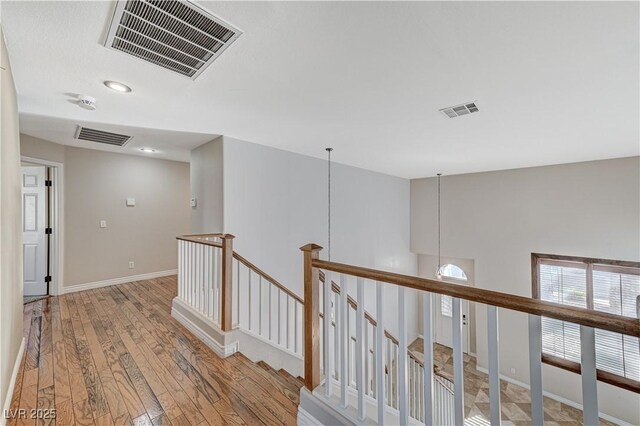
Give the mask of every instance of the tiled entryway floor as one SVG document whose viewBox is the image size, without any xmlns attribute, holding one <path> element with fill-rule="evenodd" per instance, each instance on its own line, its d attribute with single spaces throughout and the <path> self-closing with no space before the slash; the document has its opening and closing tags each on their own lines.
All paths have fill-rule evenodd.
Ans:
<svg viewBox="0 0 640 426">
<path fill-rule="evenodd" d="M 465 423 L 472 426 L 489 424 L 490 412 L 488 375 L 476 370 L 476 358 L 465 354 L 464 357 Z M 503 425 L 532 425 L 531 417 L 530 394 L 526 388 L 501 380 L 501 405 Z M 582 411 L 544 396 L 545 425 L 560 425 L 567 426 L 582 425 Z M 443 376 L 453 380 L 453 368 L 452 349 L 435 343 L 434 348 L 434 364 Z M 423 340 L 419 338 L 410 345 L 409 350 L 421 360 L 423 359 Z M 601 424 L 606 425 L 614 424 L 601 419 Z"/>
</svg>

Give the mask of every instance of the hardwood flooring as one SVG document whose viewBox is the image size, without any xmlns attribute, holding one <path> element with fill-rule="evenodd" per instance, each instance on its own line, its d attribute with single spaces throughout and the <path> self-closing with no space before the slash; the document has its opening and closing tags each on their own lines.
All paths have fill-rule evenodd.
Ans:
<svg viewBox="0 0 640 426">
<path fill-rule="evenodd" d="M 255 364 L 239 353 L 225 359 L 219 357 L 170 316 L 171 302 L 176 293 L 176 277 L 169 277 L 131 283 L 54 297 L 26 304 L 24 308 L 24 334 L 27 342 L 10 409 L 9 425 L 142 425 L 295 424 L 301 382 L 282 370 L 277 372 L 264 363 Z M 51 409 L 55 409 L 55 418 L 46 418 Z"/>
</svg>

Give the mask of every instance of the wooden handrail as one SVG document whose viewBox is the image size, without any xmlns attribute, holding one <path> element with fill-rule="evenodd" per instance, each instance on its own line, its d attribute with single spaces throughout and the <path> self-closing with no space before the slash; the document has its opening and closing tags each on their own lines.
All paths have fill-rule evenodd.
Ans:
<svg viewBox="0 0 640 426">
<path fill-rule="evenodd" d="M 301 298 L 272 277 L 242 256 L 238 253 L 234 251 L 233 256 L 235 258 L 257 274 L 261 276 L 279 289 L 302 305 L 304 305 L 303 299 Z"/>
<path fill-rule="evenodd" d="M 222 243 L 218 242 L 203 240 L 203 237 L 212 237 L 218 236 L 213 234 L 204 234 L 202 235 L 185 235 L 176 237 L 177 240 L 179 240 L 196 243 L 206 245 L 222 248 Z"/>
<path fill-rule="evenodd" d="M 547 317 L 636 337 L 640 337 L 640 319 L 636 319 L 587 309 L 564 305 L 516 295 L 489 290 L 463 286 L 442 281 L 416 277 L 316 259 L 311 262 L 312 267 L 350 275 L 414 289 L 445 295 L 494 306 L 531 314 Z"/>
<path fill-rule="evenodd" d="M 304 304 L 304 300 L 283 285 L 278 281 L 235 251 L 233 253 L 234 258 L 259 275 L 271 283 L 299 303 Z M 204 240 L 203 238 L 208 238 L 215 237 L 223 240 L 233 238 L 230 234 L 215 233 L 211 234 L 195 234 L 179 236 L 175 238 L 179 240 L 223 248 L 223 242 L 217 242 Z"/>
</svg>

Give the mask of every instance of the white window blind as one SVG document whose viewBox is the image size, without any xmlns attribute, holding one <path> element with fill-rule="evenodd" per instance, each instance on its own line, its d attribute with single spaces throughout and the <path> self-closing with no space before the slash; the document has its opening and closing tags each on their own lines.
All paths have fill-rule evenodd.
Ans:
<svg viewBox="0 0 640 426">
<path fill-rule="evenodd" d="M 552 260 L 541 260 L 538 269 L 539 296 L 543 300 L 637 318 L 636 299 L 640 294 L 640 269 L 574 262 L 560 262 Z M 596 328 L 596 364 L 598 369 L 640 382 L 640 355 L 638 338 L 602 330 Z M 542 338 L 543 352 L 552 355 L 580 363 L 580 330 L 579 325 L 548 318 L 542 318 Z"/>
</svg>

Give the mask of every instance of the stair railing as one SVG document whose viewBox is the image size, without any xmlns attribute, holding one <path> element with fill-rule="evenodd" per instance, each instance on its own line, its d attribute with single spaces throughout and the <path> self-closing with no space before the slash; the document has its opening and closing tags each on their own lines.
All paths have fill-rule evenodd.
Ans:
<svg viewBox="0 0 640 426">
<path fill-rule="evenodd" d="M 345 373 L 346 348 L 344 344 L 350 326 L 344 313 L 349 301 L 344 291 L 338 298 L 328 285 L 321 285 L 320 272 L 324 273 L 326 282 L 332 282 L 332 277 L 338 277 L 341 287 L 346 288 L 348 282 L 355 282 L 357 289 L 356 337 L 357 345 L 355 359 L 351 361 L 356 367 L 356 403 L 358 420 L 364 420 L 367 415 L 365 404 L 368 386 L 365 382 L 365 364 L 370 352 L 365 347 L 365 321 L 364 304 L 366 288 L 375 286 L 376 313 L 385 312 L 384 288 L 390 285 L 397 291 L 398 304 L 390 308 L 398 312 L 399 333 L 397 351 L 386 348 L 383 318 L 379 315 L 375 331 L 373 380 L 376 415 L 379 424 L 390 423 L 409 424 L 411 400 L 418 397 L 414 387 L 410 387 L 408 371 L 412 361 L 408 355 L 405 304 L 406 288 L 422 292 L 423 308 L 424 354 L 422 392 L 419 396 L 423 401 L 422 413 L 417 418 L 427 425 L 438 424 L 434 394 L 440 390 L 435 384 L 433 369 L 432 293 L 452 296 L 453 384 L 453 424 L 460 425 L 464 423 L 464 371 L 462 347 L 462 320 L 461 299 L 487 305 L 489 383 L 491 424 L 499 425 L 501 421 L 498 331 L 498 308 L 526 313 L 529 325 L 529 340 L 531 415 L 533 425 L 544 424 L 542 369 L 541 316 L 580 324 L 581 365 L 584 424 L 599 424 L 595 354 L 595 328 L 602 329 L 640 338 L 640 320 L 632 318 L 493 291 L 344 264 L 319 259 L 321 247 L 313 243 L 302 247 L 304 258 L 304 307 L 305 386 L 316 395 L 324 397 L 326 402 L 347 415 L 351 397 L 349 391 L 351 381 Z M 330 307 L 337 306 L 331 322 L 321 319 L 321 307 Z M 384 369 L 397 364 L 397 380 L 385 387 L 390 374 Z M 388 401 L 394 401 L 397 395 L 397 418 L 389 418 Z"/>
<path fill-rule="evenodd" d="M 333 338 L 333 349 L 329 354 L 333 368 L 332 378 L 346 389 L 340 393 L 346 397 L 349 392 L 357 393 L 358 356 L 357 357 L 358 340 L 355 326 L 358 312 L 358 302 L 342 290 L 343 286 L 332 280 L 331 319 L 330 331 Z M 399 340 L 385 328 L 382 336 L 384 340 L 383 346 L 386 356 L 384 362 L 384 392 L 387 407 L 396 410 L 398 409 L 399 396 L 398 392 Z M 362 338 L 364 347 L 363 372 L 364 397 L 375 398 L 376 389 L 374 372 L 377 320 L 364 308 L 364 320 Z M 423 362 L 414 356 L 412 352 L 407 351 L 408 379 L 410 389 L 409 416 L 420 422 L 424 417 L 423 379 L 424 381 Z M 438 425 L 453 425 L 453 383 L 434 368 L 434 414 Z M 320 356 L 324 358 L 323 343 L 324 305 L 321 303 L 320 322 Z M 348 346 L 343 350 L 341 346 L 341 332 L 345 333 Z M 320 270 L 319 277 L 322 288 L 326 284 L 325 273 Z M 324 374 L 324 359 L 321 363 L 321 374 Z M 351 401 L 341 400 L 344 407 Z M 340 382 L 341 374 L 348 379 Z M 339 323 L 343 324 L 344 328 L 339 327 Z M 345 357 L 344 362 L 339 359 Z"/>
<path fill-rule="evenodd" d="M 225 332 L 238 328 L 282 350 L 302 358 L 304 354 L 304 300 L 254 264 L 233 250 L 233 234 L 209 234 L 178 236 L 178 298 Z M 352 392 L 357 392 L 358 356 L 359 344 L 355 327 L 359 310 L 357 301 L 341 290 L 341 286 L 332 281 L 331 290 L 338 303 L 342 297 L 346 297 L 346 311 L 342 313 L 352 328 L 346 332 L 344 372 L 334 368 L 333 377 L 337 381 L 342 373 L 348 379 L 348 386 Z M 383 332 L 383 347 L 386 352 L 384 384 L 387 407 L 397 411 L 399 399 L 398 391 L 399 341 L 386 328 Z M 364 321 L 363 343 L 365 352 L 362 372 L 365 389 L 363 396 L 374 400 L 377 389 L 375 378 L 375 352 L 377 333 L 377 321 L 371 314 L 363 309 Z M 416 390 L 410 404 L 411 417 L 420 420 L 424 417 L 423 403 L 417 392 L 421 386 L 423 363 L 408 352 L 407 361 L 410 366 L 409 381 Z M 445 377 L 434 375 L 436 405 L 446 408 L 452 405 L 452 383 Z M 333 358 L 338 359 L 339 333 L 335 332 L 336 322 L 334 316 L 336 312 L 332 309 L 330 326 L 335 340 Z M 451 408 L 446 411 L 438 410 L 439 425 L 452 424 Z M 324 283 L 324 273 L 319 273 L 319 280 Z M 321 334 L 320 340 L 321 354 L 323 341 Z M 323 321 L 323 308 L 319 319 Z M 334 366 L 343 365 L 333 361 Z"/>
<path fill-rule="evenodd" d="M 253 336 L 292 354 L 303 357 L 303 330 L 301 324 L 304 306 L 302 299 L 265 272 L 233 250 L 233 234 L 209 234 L 187 235 L 177 237 L 178 243 L 178 298 L 225 332 L 240 328 Z"/>
</svg>

